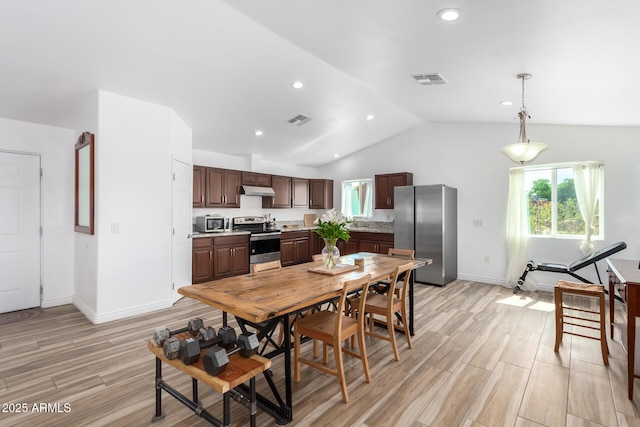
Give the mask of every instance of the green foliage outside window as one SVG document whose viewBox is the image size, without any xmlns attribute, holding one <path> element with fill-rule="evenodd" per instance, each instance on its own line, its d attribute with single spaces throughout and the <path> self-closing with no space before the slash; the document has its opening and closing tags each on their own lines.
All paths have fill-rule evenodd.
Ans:
<svg viewBox="0 0 640 427">
<path fill-rule="evenodd" d="M 538 179 L 534 181 L 528 194 L 529 206 L 529 226 L 530 234 L 535 235 L 552 235 L 552 185 L 549 179 Z M 585 224 L 579 209 L 575 189 L 573 178 L 566 178 L 557 185 L 557 233 L 563 235 L 581 235 L 585 233 Z M 594 220 L 595 231 L 593 235 L 599 235 L 599 217 L 597 214 Z M 596 205 L 596 212 L 599 212 L 599 207 Z"/>
</svg>

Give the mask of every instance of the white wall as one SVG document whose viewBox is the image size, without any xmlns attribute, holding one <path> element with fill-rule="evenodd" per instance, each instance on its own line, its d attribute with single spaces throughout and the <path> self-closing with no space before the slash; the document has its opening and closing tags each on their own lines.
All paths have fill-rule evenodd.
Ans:
<svg viewBox="0 0 640 427">
<path fill-rule="evenodd" d="M 331 177 L 335 180 L 334 203 L 339 203 L 340 191 L 339 182 L 346 179 L 371 178 L 378 173 L 407 171 L 414 173 L 414 185 L 433 184 L 444 184 L 458 188 L 458 274 L 459 278 L 503 285 L 506 266 L 505 225 L 509 169 L 517 165 L 500 152 L 501 147 L 517 140 L 517 125 L 487 124 L 434 123 L 424 125 L 333 163 L 319 170 L 321 176 Z M 617 256 L 621 258 L 640 259 L 640 187 L 640 167 L 636 159 L 640 156 L 640 128 L 569 126 L 529 126 L 528 133 L 530 138 L 548 143 L 550 147 L 532 163 L 537 164 L 585 160 L 604 160 L 605 167 L 605 240 L 594 242 L 597 249 L 624 239 L 630 247 Z M 568 264 L 580 258 L 579 241 L 555 239 L 531 239 L 530 255 L 533 260 Z M 532 275 L 545 290 L 559 279 L 559 275 L 538 272 Z M 374 217 L 383 220 L 393 216 L 393 210 L 375 211 Z M 484 220 L 485 227 L 473 227 L 473 219 Z M 588 271 L 587 277 L 595 279 L 595 274 Z M 605 280 L 605 269 L 601 265 L 601 274 Z M 489 256 L 489 263 L 484 262 L 484 256 Z"/>
<path fill-rule="evenodd" d="M 41 206 L 43 231 L 42 242 L 42 263 L 43 291 L 42 308 L 70 303 L 73 291 L 74 275 L 74 243 L 73 234 L 74 212 L 74 130 L 48 126 L 0 118 L 0 150 L 12 152 L 37 154 L 41 156 L 43 172 L 41 191 Z"/>
<path fill-rule="evenodd" d="M 172 158 L 187 158 L 191 151 L 191 132 L 170 108 L 102 91 L 98 91 L 98 132 L 96 136 L 96 228 L 94 240 L 97 244 L 96 279 L 96 306 L 94 311 L 89 304 L 79 307 L 92 322 L 99 323 L 171 306 L 171 174 Z M 85 283 L 77 283 L 76 288 L 85 287 Z"/>
<path fill-rule="evenodd" d="M 74 232 L 74 268 L 75 274 L 73 292 L 73 304 L 89 317 L 97 312 L 97 276 L 98 266 L 97 247 L 98 237 L 97 232 L 93 235 Z M 101 147 L 100 134 L 98 126 L 98 91 L 93 91 L 83 96 L 79 104 L 74 142 L 84 131 L 94 133 L 95 153 L 97 158 Z M 97 231 L 97 219 L 100 213 L 99 192 L 100 183 L 99 168 L 99 163 L 96 161 L 94 175 L 95 182 L 94 187 L 94 217 Z"/>
</svg>

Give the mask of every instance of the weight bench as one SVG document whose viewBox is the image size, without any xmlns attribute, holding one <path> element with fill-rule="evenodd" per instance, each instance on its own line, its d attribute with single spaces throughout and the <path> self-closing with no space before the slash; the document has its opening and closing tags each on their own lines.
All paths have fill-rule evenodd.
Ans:
<svg viewBox="0 0 640 427">
<path fill-rule="evenodd" d="M 599 261 L 627 248 L 626 242 L 619 242 L 597 251 L 585 257 L 574 262 L 568 266 L 562 264 L 552 263 L 536 263 L 533 261 L 529 261 L 522 275 L 518 280 L 517 284 L 513 291 L 514 295 L 521 290 L 520 286 L 522 286 L 528 273 L 532 271 L 540 271 L 556 273 L 567 274 L 579 280 L 584 283 L 593 283 L 575 272 L 592 264 L 595 268 L 600 285 L 602 282 L 596 262 Z"/>
</svg>

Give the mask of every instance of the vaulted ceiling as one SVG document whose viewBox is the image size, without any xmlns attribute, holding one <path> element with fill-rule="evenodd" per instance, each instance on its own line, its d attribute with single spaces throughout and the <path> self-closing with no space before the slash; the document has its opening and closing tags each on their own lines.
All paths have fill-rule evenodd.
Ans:
<svg viewBox="0 0 640 427">
<path fill-rule="evenodd" d="M 432 121 L 514 123 L 514 143 L 518 129 L 515 117 L 521 103 L 521 83 L 515 75 L 525 72 L 533 75 L 524 88 L 532 123 L 630 126 L 640 126 L 640 78 L 640 2 L 633 0 L 531 0 L 402 0 L 185 0 L 3 0 L 0 4 L 0 117 L 75 128 L 79 98 L 97 88 L 173 108 L 193 130 L 194 148 L 236 155 L 255 153 L 268 160 L 308 166 L 321 165 L 422 124 Z M 420 85 L 410 75 L 439 73 L 448 84 Z M 440 21 L 435 14 L 448 6 L 462 10 L 462 18 L 453 22 Z M 312 118 L 301 127 L 288 121 L 299 114 Z M 296 80 L 305 84 L 298 90 L 291 86 Z M 505 99 L 514 102 L 510 107 L 499 104 Z M 262 136 L 253 135 L 260 128 Z"/>
</svg>

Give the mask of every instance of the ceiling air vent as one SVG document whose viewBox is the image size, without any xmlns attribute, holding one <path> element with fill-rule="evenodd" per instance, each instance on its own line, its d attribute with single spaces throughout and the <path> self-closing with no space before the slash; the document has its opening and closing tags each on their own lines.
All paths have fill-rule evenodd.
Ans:
<svg viewBox="0 0 640 427">
<path fill-rule="evenodd" d="M 313 119 L 309 117 L 301 114 L 300 114 L 296 116 L 287 121 L 290 123 L 299 126 L 301 126 L 307 123 Z"/>
<path fill-rule="evenodd" d="M 429 74 L 417 74 L 411 75 L 419 84 L 424 85 L 437 85 L 448 84 L 447 80 L 439 73 L 431 73 Z"/>
</svg>

